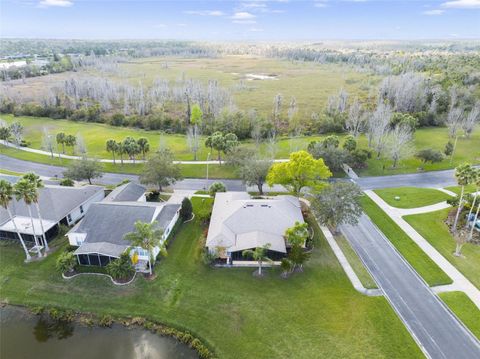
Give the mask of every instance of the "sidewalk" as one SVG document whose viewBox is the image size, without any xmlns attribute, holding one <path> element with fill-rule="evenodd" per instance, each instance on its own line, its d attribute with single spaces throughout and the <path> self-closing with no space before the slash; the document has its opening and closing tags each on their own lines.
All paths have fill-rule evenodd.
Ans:
<svg viewBox="0 0 480 359">
<path fill-rule="evenodd" d="M 365 192 L 381 209 L 385 211 L 400 228 L 431 258 L 453 281 L 454 286 L 465 293 L 480 310 L 480 290 L 475 287 L 466 277 L 443 256 L 424 238 L 411 226 L 401 217 L 408 214 L 426 213 L 429 211 L 435 211 L 440 209 L 447 208 L 444 202 L 430 206 L 423 207 L 406 210 L 394 208 L 390 206 L 384 201 L 374 192 L 370 190 L 366 190 Z"/>
</svg>

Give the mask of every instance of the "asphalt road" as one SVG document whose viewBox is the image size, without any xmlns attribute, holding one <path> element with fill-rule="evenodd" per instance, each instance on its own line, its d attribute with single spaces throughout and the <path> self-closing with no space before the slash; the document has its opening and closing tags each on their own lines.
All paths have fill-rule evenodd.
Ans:
<svg viewBox="0 0 480 359">
<path fill-rule="evenodd" d="M 383 291 L 395 310 L 427 356 L 431 358 L 448 358 L 463 359 L 480 358 L 480 343 L 458 320 L 446 307 L 412 268 L 405 261 L 367 216 L 363 215 L 356 226 L 347 225 L 341 226 L 341 231 L 350 242 Z"/>
<path fill-rule="evenodd" d="M 9 157 L 4 155 L 0 155 L 0 168 L 17 172 L 27 172 L 32 171 L 41 176 L 56 178 L 54 177 L 61 178 L 65 168 L 57 166 L 25 161 Z M 174 189 L 187 190 L 201 190 L 210 186 L 216 180 L 209 180 L 208 182 L 204 179 L 185 179 L 178 182 L 173 186 Z M 114 173 L 104 173 L 100 179 L 94 180 L 96 182 L 108 185 L 111 184 L 117 184 L 126 179 L 137 182 L 139 177 L 137 175 Z M 235 191 L 244 191 L 245 187 L 241 180 L 231 180 L 225 179 L 221 181 L 226 185 L 228 190 Z"/>
</svg>

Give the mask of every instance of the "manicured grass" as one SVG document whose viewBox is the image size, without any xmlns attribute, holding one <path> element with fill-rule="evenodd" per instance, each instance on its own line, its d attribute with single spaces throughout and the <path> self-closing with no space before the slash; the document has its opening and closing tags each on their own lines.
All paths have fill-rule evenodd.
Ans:
<svg viewBox="0 0 480 359">
<path fill-rule="evenodd" d="M 365 267 L 360 259 L 349 243 L 343 235 L 336 235 L 335 239 L 351 266 L 365 288 L 369 289 L 378 288 L 375 282 L 368 271 Z"/>
<path fill-rule="evenodd" d="M 396 188 L 378 189 L 374 191 L 377 194 L 386 202 L 391 206 L 401 208 L 413 208 L 431 205 L 434 204 L 445 201 L 452 197 L 447 194 L 438 190 L 429 188 L 405 187 Z M 397 195 L 401 198 L 398 200 L 394 199 Z"/>
<path fill-rule="evenodd" d="M 2 169 L 0 169 L 0 174 L 16 176 L 20 176 L 24 174 L 22 173 L 13 171 Z"/>
<path fill-rule="evenodd" d="M 438 163 L 425 165 L 413 156 L 401 161 L 396 169 L 392 169 L 392 160 L 387 158 L 376 159 L 374 155 L 368 162 L 368 168 L 362 169 L 357 171 L 358 175 L 368 176 L 388 175 L 417 172 L 420 167 L 425 171 L 430 171 L 454 168 L 460 164 L 466 162 L 479 165 L 480 161 L 480 127 L 478 125 L 469 139 L 461 137 L 458 141 L 453 161 L 448 158 Z M 448 129 L 440 127 L 431 127 L 429 128 L 421 128 L 417 129 L 414 135 L 413 145 L 416 151 L 427 148 L 431 148 L 439 150 L 443 152 L 445 145 L 449 140 L 448 135 Z M 367 143 L 365 137 L 361 137 L 360 142 L 360 147 L 366 147 Z"/>
<path fill-rule="evenodd" d="M 51 255 L 43 261 L 23 265 L 20 246 L 0 246 L 0 299 L 13 304 L 55 306 L 118 316 L 145 316 L 179 328 L 186 329 L 203 339 L 214 349 L 219 358 L 283 358 L 287 357 L 306 358 L 322 357 L 329 358 L 423 358 L 422 353 L 384 297 L 365 297 L 354 290 L 325 240 L 317 236 L 315 248 L 304 272 L 295 274 L 286 280 L 280 278 L 280 269 L 266 270 L 266 278 L 259 279 L 252 276 L 253 268 L 235 269 L 214 269 L 206 266 L 200 261 L 204 228 L 195 220 L 183 225 L 168 249 L 169 255 L 155 267 L 156 279 L 149 282 L 140 277 L 131 285 L 124 287 L 113 286 L 108 278 L 78 277 L 65 282 L 54 269 L 57 253 Z M 192 198 L 195 211 L 203 203 L 212 204 L 210 199 Z"/>
<path fill-rule="evenodd" d="M 476 337 L 480 340 L 480 312 L 476 306 L 465 293 L 461 292 L 445 292 L 438 295 Z"/>
<path fill-rule="evenodd" d="M 477 190 L 475 186 L 476 185 L 471 184 L 464 187 L 464 193 L 472 193 L 476 191 Z M 446 187 L 445 189 L 449 190 L 459 195 L 461 194 L 461 186 L 452 186 L 450 187 Z"/>
<path fill-rule="evenodd" d="M 30 147 L 40 149 L 44 127 L 54 134 L 63 131 L 68 134 L 81 134 L 87 146 L 89 155 L 108 159 L 112 157 L 105 149 L 105 142 L 109 139 L 123 140 L 127 135 L 135 138 L 146 137 L 149 141 L 152 152 L 161 144 L 172 150 L 177 160 L 193 160 L 193 155 L 189 152 L 185 135 L 176 134 L 163 134 L 158 131 L 148 131 L 130 128 L 116 127 L 103 124 L 57 120 L 47 118 L 25 117 L 14 117 L 10 115 L 2 115 L 0 117 L 8 122 L 18 121 L 22 123 L 25 128 L 24 138 L 31 143 Z M 480 151 L 476 144 L 480 142 L 480 127 L 477 126 L 471 137 L 459 139 L 455 156 L 453 161 L 446 159 L 439 163 L 423 165 L 424 170 L 428 171 L 452 168 L 463 162 L 480 163 Z M 418 159 L 411 157 L 401 161 L 396 169 L 391 169 L 391 160 L 384 158 L 377 159 L 375 155 L 368 162 L 368 168 L 357 170 L 358 174 L 364 176 L 375 176 L 417 172 L 422 165 Z M 423 128 L 416 130 L 414 138 L 414 145 L 417 150 L 429 147 L 441 150 L 448 139 L 448 130 L 444 128 Z M 309 142 L 321 140 L 325 135 L 294 138 L 280 137 L 275 146 L 275 158 L 287 158 L 291 152 L 306 149 Z M 270 156 L 272 152 L 268 143 L 262 143 L 258 150 L 262 154 Z M 206 160 L 209 149 L 201 146 L 198 155 L 199 160 Z M 367 141 L 365 136 L 359 136 L 359 148 L 367 148 Z M 255 144 L 251 140 L 241 142 L 244 147 L 255 149 Z M 187 173 L 196 175 L 200 169 L 188 169 Z M 35 156 L 37 162 L 42 162 L 38 155 Z M 212 153 L 211 159 L 216 158 L 216 154 Z M 344 172 L 335 176 L 345 176 Z M 71 155 L 70 147 L 66 152 Z"/>
<path fill-rule="evenodd" d="M 0 154 L 27 161 L 47 164 L 56 166 L 65 167 L 69 165 L 74 160 L 64 159 L 60 159 L 56 157 L 52 159 L 51 157 L 10 148 L 0 145 Z M 104 172 L 134 174 L 140 174 L 144 164 L 130 164 L 130 163 L 122 165 L 119 163 L 115 164 L 111 163 L 102 163 Z M 211 164 L 209 166 L 209 178 L 238 178 L 237 174 L 230 165 L 221 164 L 223 165 Z M 185 178 L 201 178 L 206 177 L 206 165 L 182 164 L 180 166 L 182 173 Z M 61 175 L 62 171 L 60 170 L 58 174 Z"/>
<path fill-rule="evenodd" d="M 416 215 L 405 216 L 404 219 L 433 246 L 450 262 L 461 272 L 478 288 L 480 288 L 480 245 L 476 245 L 471 243 L 466 243 L 461 250 L 464 257 L 457 257 L 453 255 L 456 245 L 451 235 L 447 226 L 444 222 L 450 209 L 446 209 L 439 211 Z"/>
<path fill-rule="evenodd" d="M 368 197 L 364 196 L 362 199 L 362 206 L 368 216 L 385 235 L 402 255 L 426 282 L 431 286 L 447 284 L 451 284 L 452 281 L 430 258 L 389 216 Z"/>
</svg>

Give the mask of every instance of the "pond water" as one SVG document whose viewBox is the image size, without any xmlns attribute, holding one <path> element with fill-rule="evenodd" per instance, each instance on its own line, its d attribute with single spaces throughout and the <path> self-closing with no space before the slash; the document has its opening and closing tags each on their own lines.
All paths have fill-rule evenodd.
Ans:
<svg viewBox="0 0 480 359">
<path fill-rule="evenodd" d="M 119 325 L 115 325 L 111 328 L 87 327 L 72 323 L 65 323 L 52 321 L 40 316 L 36 316 L 20 308 L 8 306 L 0 309 L 0 359 L 11 359 L 58 359 L 62 358 L 75 359 L 163 359 L 167 358 L 172 359 L 189 359 L 198 358 L 195 351 L 171 338 L 167 337 L 162 337 L 140 328 L 129 329 Z"/>
</svg>

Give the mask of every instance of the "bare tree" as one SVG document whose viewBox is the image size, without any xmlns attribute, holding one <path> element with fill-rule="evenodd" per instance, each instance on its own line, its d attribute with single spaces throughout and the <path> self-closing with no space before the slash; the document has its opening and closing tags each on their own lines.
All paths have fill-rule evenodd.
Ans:
<svg viewBox="0 0 480 359">
<path fill-rule="evenodd" d="M 480 118 L 480 101 L 477 101 L 472 109 L 462 122 L 461 125 L 463 130 L 466 137 L 469 138 L 475 127 Z"/>
<path fill-rule="evenodd" d="M 369 140 L 370 145 L 374 148 L 377 153 L 377 157 L 379 158 L 384 150 L 385 149 L 386 141 L 389 131 L 390 126 L 390 122 L 392 115 L 392 111 L 391 107 L 387 104 L 379 103 L 376 110 L 368 117 L 367 124 L 367 128 Z"/>
<path fill-rule="evenodd" d="M 422 111 L 426 105 L 428 96 L 427 85 L 424 77 L 412 72 L 408 72 L 401 75 L 386 77 L 382 82 L 379 88 L 379 98 L 384 101 L 387 100 L 397 112 L 407 113 Z"/>
<path fill-rule="evenodd" d="M 348 116 L 346 120 L 345 126 L 348 132 L 355 137 L 358 137 L 364 126 L 365 118 L 362 113 L 362 107 L 360 103 L 356 97 L 353 102 L 350 106 Z"/>
<path fill-rule="evenodd" d="M 21 143 L 23 139 L 23 127 L 19 122 L 15 122 L 10 125 L 10 131 L 12 138 L 13 136 L 13 141 L 16 146 L 20 146 Z"/>
<path fill-rule="evenodd" d="M 251 136 L 254 141 L 257 148 L 259 147 L 262 137 L 262 125 L 260 120 L 257 115 L 257 111 L 255 109 L 251 109 L 248 113 L 252 130 L 251 132 Z"/>
<path fill-rule="evenodd" d="M 463 110 L 457 107 L 450 107 L 447 117 L 446 122 L 449 132 L 449 137 L 453 138 L 457 138 L 458 136 L 458 131 L 462 124 L 463 120 L 463 114 L 464 114 Z"/>
<path fill-rule="evenodd" d="M 394 129 L 389 132 L 387 143 L 387 148 L 389 155 L 393 161 L 393 168 L 396 168 L 398 163 L 401 159 L 405 158 L 411 155 L 413 151 L 411 144 L 412 138 L 412 130 L 410 126 L 406 124 L 398 124 Z"/>
<path fill-rule="evenodd" d="M 344 113 L 347 109 L 348 93 L 343 89 L 342 88 L 338 94 L 339 95 L 333 95 L 328 98 L 327 108 L 327 112 L 332 115 L 336 113 Z"/>
<path fill-rule="evenodd" d="M 187 143 L 190 150 L 194 155 L 194 160 L 198 159 L 197 158 L 197 153 L 200 147 L 200 143 L 201 131 L 198 125 L 196 124 L 188 127 L 187 132 Z"/>
<path fill-rule="evenodd" d="M 277 94 L 274 98 L 273 105 L 272 116 L 273 126 L 271 136 L 274 140 L 275 139 L 280 127 L 280 117 L 282 102 L 282 96 L 281 94 Z"/>
<path fill-rule="evenodd" d="M 52 160 L 54 158 L 54 154 L 56 142 L 56 139 L 54 135 L 50 134 L 46 128 L 43 128 L 42 144 L 42 148 L 46 151 L 50 152 Z"/>
<path fill-rule="evenodd" d="M 82 156 L 86 156 L 87 152 L 87 147 L 82 135 L 78 133 L 76 136 L 75 148 L 75 152 L 81 155 Z"/>
</svg>

